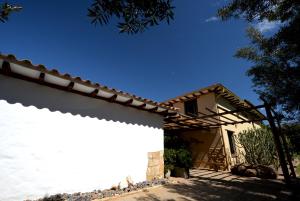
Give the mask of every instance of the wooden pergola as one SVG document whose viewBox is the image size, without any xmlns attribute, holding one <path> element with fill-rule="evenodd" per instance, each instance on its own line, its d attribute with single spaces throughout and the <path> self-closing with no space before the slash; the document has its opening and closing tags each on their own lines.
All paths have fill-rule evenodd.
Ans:
<svg viewBox="0 0 300 201">
<path fill-rule="evenodd" d="M 247 108 L 241 108 L 231 111 L 224 108 L 220 108 L 224 112 L 218 113 L 206 107 L 207 113 L 202 112 L 198 112 L 198 115 L 192 115 L 194 114 L 187 115 L 179 113 L 173 116 L 167 116 L 165 119 L 165 124 L 164 128 L 167 130 L 188 129 L 203 129 L 218 128 L 223 125 L 233 125 L 247 123 L 256 122 L 260 122 L 267 119 L 266 117 L 259 115 L 253 115 L 250 121 L 246 119 L 239 114 L 242 113 L 249 112 L 252 110 L 256 110 L 265 106 L 261 105 L 255 106 Z M 235 120 L 226 116 L 228 114 L 232 115 L 239 120 Z"/>
<path fill-rule="evenodd" d="M 296 175 L 293 166 L 292 162 L 292 158 L 289 152 L 287 143 L 284 135 L 281 130 L 280 122 L 275 111 L 272 109 L 272 105 L 262 98 L 260 99 L 265 103 L 257 106 L 248 103 L 248 106 L 240 105 L 237 109 L 233 110 L 228 110 L 224 108 L 218 108 L 223 111 L 218 113 L 206 107 L 206 112 L 198 112 L 198 115 L 192 114 L 186 115 L 181 113 L 177 113 L 176 115 L 165 116 L 165 122 L 164 129 L 168 131 L 180 131 L 206 129 L 210 129 L 219 128 L 224 125 L 233 125 L 247 123 L 262 123 L 262 121 L 267 120 L 271 129 L 276 147 L 280 163 L 286 184 L 290 184 L 291 180 L 291 176 L 296 179 Z M 266 113 L 266 116 L 261 114 L 257 109 L 264 109 Z M 227 117 L 231 115 L 235 117 L 235 119 Z M 248 117 L 247 119 L 243 117 L 244 115 Z"/>
</svg>

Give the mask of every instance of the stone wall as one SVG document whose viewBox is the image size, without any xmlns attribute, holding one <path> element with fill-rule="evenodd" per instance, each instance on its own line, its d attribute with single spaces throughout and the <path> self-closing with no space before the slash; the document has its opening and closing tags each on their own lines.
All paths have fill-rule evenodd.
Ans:
<svg viewBox="0 0 300 201">
<path fill-rule="evenodd" d="M 148 164 L 147 173 L 146 175 L 147 181 L 150 181 L 154 179 L 160 179 L 164 177 L 164 162 L 163 151 L 159 151 L 155 152 L 148 152 Z"/>
</svg>

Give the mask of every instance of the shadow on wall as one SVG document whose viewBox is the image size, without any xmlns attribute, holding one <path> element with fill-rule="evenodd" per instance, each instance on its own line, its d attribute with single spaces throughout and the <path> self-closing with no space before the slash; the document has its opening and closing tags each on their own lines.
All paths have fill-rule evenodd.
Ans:
<svg viewBox="0 0 300 201">
<path fill-rule="evenodd" d="M 205 168 L 216 169 L 216 168 L 224 170 L 228 167 L 227 166 L 226 157 L 223 149 L 224 147 L 222 139 L 218 129 L 212 129 L 208 130 L 204 130 L 187 131 L 183 133 L 177 133 L 189 144 L 189 148 L 192 153 L 193 163 L 194 168 Z"/>
<path fill-rule="evenodd" d="M 56 89 L 30 82 L 21 80 L 14 78 L 0 75 L 0 100 L 4 100 L 11 104 L 19 103 L 25 106 L 34 106 L 39 109 L 46 108 L 53 112 L 58 111 L 62 113 L 70 113 L 73 115 L 79 115 L 83 117 L 89 116 L 87 117 L 98 118 L 99 120 L 116 121 L 123 122 L 129 124 L 134 124 L 157 128 L 163 128 L 163 117 L 157 114 L 151 113 L 133 108 L 124 106 L 114 103 L 110 103 L 103 100 L 95 99 L 72 93 L 70 93 Z"/>
</svg>

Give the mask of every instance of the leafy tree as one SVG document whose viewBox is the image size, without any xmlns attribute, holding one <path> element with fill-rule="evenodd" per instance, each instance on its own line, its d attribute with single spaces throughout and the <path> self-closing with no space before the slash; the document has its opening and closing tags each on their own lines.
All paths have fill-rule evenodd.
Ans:
<svg viewBox="0 0 300 201">
<path fill-rule="evenodd" d="M 13 5 L 6 3 L 2 3 L 4 4 L 0 4 L 0 22 L 4 23 L 4 22 L 8 20 L 8 16 L 13 12 L 18 11 L 22 9 L 22 7 Z"/>
<path fill-rule="evenodd" d="M 135 34 L 143 31 L 147 28 L 153 26 L 159 25 L 159 23 L 164 21 L 169 24 L 174 18 L 174 8 L 172 5 L 171 0 L 93 0 L 93 2 L 88 9 L 88 15 L 91 19 L 91 23 L 94 24 L 107 25 L 115 17 L 118 21 L 117 27 L 121 33 L 126 33 Z M 2 3 L 4 4 L 0 4 L 0 21 L 3 22 L 7 21 L 9 16 L 13 11 L 17 11 L 22 8 L 18 6 L 13 6 L 7 3 Z"/>
<path fill-rule="evenodd" d="M 248 29 L 247 33 L 251 41 L 249 46 L 238 50 L 235 56 L 246 59 L 252 62 L 253 66 L 249 69 L 247 73 L 252 79 L 256 91 L 270 101 L 276 101 L 279 110 L 284 112 L 289 119 L 300 121 L 300 115 L 300 54 L 300 1 L 290 0 L 232 0 L 229 4 L 219 10 L 218 15 L 224 20 L 231 18 L 242 18 L 250 22 L 264 21 L 275 22 L 280 22 L 281 26 L 277 32 L 270 36 L 265 36 L 253 27 Z"/>
<path fill-rule="evenodd" d="M 282 126 L 282 132 L 287 136 L 290 146 L 292 153 L 300 155 L 300 124 L 294 123 L 290 123 L 292 124 L 286 124 Z"/>
<path fill-rule="evenodd" d="M 104 25 L 108 24 L 112 17 L 116 17 L 119 21 L 117 25 L 121 33 L 126 32 L 126 33 L 135 34 L 144 31 L 147 27 L 158 25 L 160 21 L 165 21 L 168 23 L 173 19 L 174 15 L 173 10 L 174 8 L 171 4 L 171 0 L 94 0 L 94 1 L 90 8 L 88 8 L 88 16 L 92 19 L 91 23 L 96 24 Z"/>
</svg>

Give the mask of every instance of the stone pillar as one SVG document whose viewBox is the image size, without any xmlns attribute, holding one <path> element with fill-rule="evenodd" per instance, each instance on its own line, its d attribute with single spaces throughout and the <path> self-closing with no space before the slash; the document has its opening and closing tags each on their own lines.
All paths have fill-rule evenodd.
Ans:
<svg viewBox="0 0 300 201">
<path fill-rule="evenodd" d="M 159 179 L 164 178 L 164 164 L 163 149 L 162 151 L 152 152 L 148 152 L 148 166 L 146 175 L 147 179 L 147 181 L 150 181 L 154 179 Z"/>
</svg>

